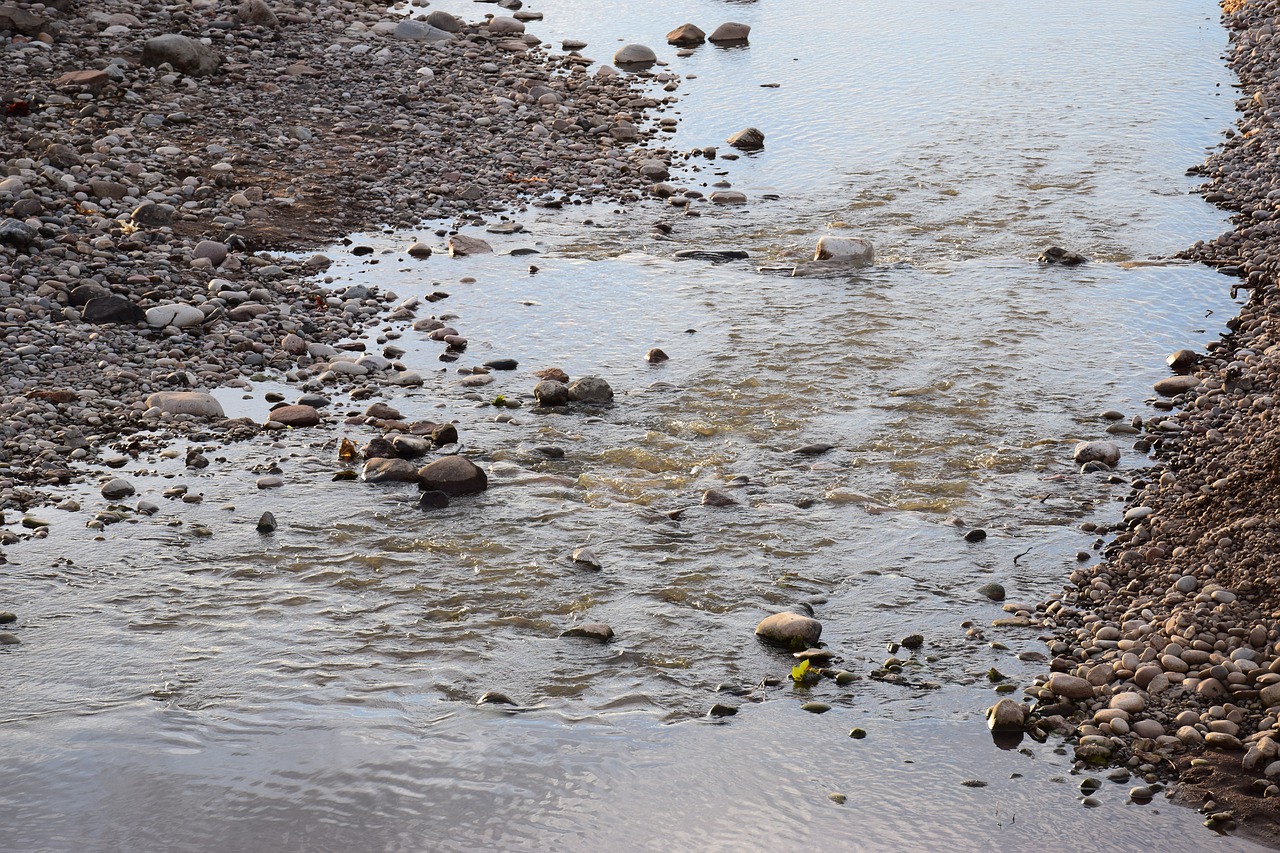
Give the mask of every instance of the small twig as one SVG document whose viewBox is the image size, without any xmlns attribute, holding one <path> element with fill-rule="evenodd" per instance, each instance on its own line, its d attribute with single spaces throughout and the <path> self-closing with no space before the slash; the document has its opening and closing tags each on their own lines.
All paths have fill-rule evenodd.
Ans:
<svg viewBox="0 0 1280 853">
<path fill-rule="evenodd" d="M 1016 566 L 1021 558 L 1025 556 L 1031 552 L 1034 549 L 1030 547 L 1027 550 L 1014 557 L 1013 564 Z"/>
</svg>

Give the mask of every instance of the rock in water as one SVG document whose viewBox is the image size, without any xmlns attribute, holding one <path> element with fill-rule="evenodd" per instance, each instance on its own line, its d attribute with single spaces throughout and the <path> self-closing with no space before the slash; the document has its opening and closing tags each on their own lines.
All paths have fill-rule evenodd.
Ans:
<svg viewBox="0 0 1280 853">
<path fill-rule="evenodd" d="M 989 728 L 993 731 L 1020 731 L 1025 727 L 1027 710 L 1025 706 L 1009 698 L 1004 698 L 988 710 L 987 716 Z"/>
<path fill-rule="evenodd" d="M 565 406 L 569 401 L 569 392 L 568 387 L 565 383 L 549 380 L 538 382 L 534 389 L 534 396 L 539 405 L 544 407 Z"/>
<path fill-rule="evenodd" d="M 418 470 L 417 475 L 420 488 L 426 491 L 440 491 L 452 496 L 456 496 L 482 492 L 487 489 L 487 476 L 483 469 L 464 457 L 455 455 L 442 458 L 432 462 Z"/>
<path fill-rule="evenodd" d="M 319 413 L 314 407 L 298 404 L 279 407 L 271 411 L 268 416 L 268 421 L 277 423 L 290 427 L 305 427 L 317 425 L 320 421 Z"/>
<path fill-rule="evenodd" d="M 1069 251 L 1057 246 L 1053 246 L 1047 249 L 1039 256 L 1038 261 L 1045 264 L 1054 265 L 1073 266 L 1085 263 L 1088 259 L 1077 253 Z"/>
<path fill-rule="evenodd" d="M 823 625 L 816 619 L 792 612 L 786 611 L 769 616 L 762 620 L 755 629 L 755 636 L 773 644 L 789 648 L 805 648 L 815 646 L 819 641 Z"/>
<path fill-rule="evenodd" d="M 761 150 L 764 146 L 765 135 L 759 130 L 753 127 L 749 127 L 732 135 L 727 141 L 732 146 L 741 150 L 750 151 Z"/>
<path fill-rule="evenodd" d="M 194 39 L 177 34 L 166 34 L 149 39 L 143 46 L 142 61 L 144 65 L 157 66 L 167 63 L 176 70 L 192 76 L 207 76 L 217 72 L 221 64 L 221 58 L 213 49 Z"/>
<path fill-rule="evenodd" d="M 613 58 L 614 64 L 622 68 L 639 68 L 652 65 L 658 60 L 653 50 L 645 46 L 636 44 L 628 44 L 617 51 Z"/>
<path fill-rule="evenodd" d="M 615 636 L 611 627 L 604 623 L 586 623 L 567 630 L 561 633 L 560 637 L 574 637 L 590 639 L 603 643 L 607 642 Z"/>
<path fill-rule="evenodd" d="M 448 250 L 451 257 L 457 257 L 480 254 L 492 253 L 492 248 L 489 243 L 481 239 L 458 234 L 449 238 L 448 245 Z"/>
<path fill-rule="evenodd" d="M 257 522 L 256 528 L 259 533 L 269 533 L 274 532 L 277 528 L 277 522 L 275 516 L 269 511 L 264 511 Z"/>
<path fill-rule="evenodd" d="M 669 44 L 682 47 L 692 47 L 703 43 L 706 38 L 705 32 L 691 23 L 686 23 L 667 34 L 666 39 Z"/>
<path fill-rule="evenodd" d="M 418 502 L 418 507 L 423 510 L 430 510 L 443 509 L 448 507 L 450 502 L 447 494 L 441 491 L 435 490 L 423 492 L 420 496 Z"/>
<path fill-rule="evenodd" d="M 1119 446 L 1112 442 L 1106 441 L 1092 441 L 1086 442 L 1082 441 L 1076 444 L 1073 451 L 1073 457 L 1075 462 L 1082 465 L 1091 462 L 1099 462 L 1113 468 L 1119 462 L 1121 453 Z"/>
<path fill-rule="evenodd" d="M 867 239 L 827 236 L 819 238 L 813 260 L 818 261 L 832 261 L 857 266 L 866 266 L 874 263 L 875 258 L 873 245 Z"/>
<path fill-rule="evenodd" d="M 715 29 L 708 38 L 709 42 L 721 44 L 740 44 L 747 43 L 751 27 L 747 24 L 734 22 L 726 22 Z"/>
<path fill-rule="evenodd" d="M 128 480 L 121 478 L 115 478 L 103 485 L 100 490 L 103 497 L 109 500 L 115 500 L 126 497 L 132 496 L 135 492 L 135 488 Z"/>
<path fill-rule="evenodd" d="M 407 460 L 398 458 L 374 457 L 366 460 L 361 477 L 367 482 L 371 483 L 394 482 L 418 482 L 419 467 Z"/>
<path fill-rule="evenodd" d="M 568 385 L 567 391 L 570 401 L 601 404 L 612 402 L 613 398 L 613 392 L 606 380 L 595 376 L 587 376 L 576 380 Z"/>
<path fill-rule="evenodd" d="M 1192 390 L 1200 384 L 1200 378 L 1190 375 L 1167 377 L 1156 382 L 1153 387 L 1157 394 L 1168 397 L 1173 397 Z"/>
</svg>

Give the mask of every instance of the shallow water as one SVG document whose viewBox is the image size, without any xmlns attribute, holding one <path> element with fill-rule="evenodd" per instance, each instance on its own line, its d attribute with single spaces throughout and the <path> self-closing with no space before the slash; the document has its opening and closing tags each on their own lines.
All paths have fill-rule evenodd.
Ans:
<svg viewBox="0 0 1280 853">
<path fill-rule="evenodd" d="M 750 48 L 661 54 L 683 75 L 675 148 L 712 145 L 748 123 L 766 131 L 766 151 L 672 177 L 686 186 L 724 176 L 753 203 L 689 218 L 655 204 L 513 211 L 525 232 L 492 239 L 495 256 L 414 260 L 401 253 L 409 233 L 356 235 L 377 253 L 361 259 L 335 246 L 334 289 L 361 282 L 403 295 L 448 291 L 434 306 L 472 341 L 457 365 L 438 362 L 439 345 L 399 325 L 385 327 L 426 386 L 386 395 L 410 419 L 457 420 L 464 448 L 490 465 L 491 490 L 433 515 L 417 511 L 414 490 L 332 481 L 339 438 L 369 439 L 364 427 L 298 431 L 205 452 L 214 464 L 200 473 L 147 451 L 122 469 L 162 511 L 92 531 L 82 525 L 103 501 L 84 489 L 80 514 L 49 509 L 51 537 L 10 549 L 6 588 L 24 644 L 0 649 L 7 685 L 0 734 L 9 782 L 0 797 L 14 849 L 444 850 L 829 848 L 834 849 L 1078 849 L 1082 836 L 1169 850 L 1248 849 L 1246 842 L 1212 836 L 1189 810 L 1125 804 L 1126 785 L 1106 785 L 1100 809 L 1082 809 L 1069 760 L 1050 744 L 998 751 L 983 729 L 991 666 L 1023 684 L 1038 671 L 1013 653 L 1044 648 L 1035 631 L 986 629 L 1009 650 L 966 638 L 963 624 L 1004 615 L 975 589 L 995 579 L 1019 602 L 1051 595 L 1094 540 L 1077 531 L 1082 519 L 1113 519 L 1126 487 L 1074 472 L 1071 443 L 1102 436 L 1101 409 L 1150 414 L 1143 402 L 1169 351 L 1210 341 L 1234 310 L 1227 279 L 1189 265 L 1129 266 L 1120 262 L 1170 254 L 1225 227 L 1182 175 L 1231 120 L 1229 78 L 1215 58 L 1225 40 L 1212 5 L 1172 1 L 1139 10 L 1099 3 L 884 7 L 838 2 L 816 13 L 755 3 L 668 3 L 634 26 L 624 3 L 545 3 L 544 38 L 581 37 L 606 61 L 616 38 L 655 45 L 678 23 L 744 20 L 754 27 Z M 512 424 L 465 396 L 455 369 L 513 356 L 521 369 L 480 390 L 483 399 L 528 394 L 538 367 L 605 376 L 619 395 L 613 407 L 562 414 L 515 410 Z M 753 641 L 758 619 L 802 600 L 812 601 L 828 644 L 859 679 L 847 688 L 764 686 L 788 675 L 790 659 Z M 841 278 L 795 279 L 757 271 L 844 229 L 875 240 L 882 264 Z M 870 679 L 895 639 L 924 633 L 901 686 Z M 232 414 L 265 415 L 271 382 L 219 391 Z M 676 248 L 745 247 L 753 259 L 719 266 L 669 258 Z M 556 637 L 577 622 L 609 622 L 618 637 L 605 647 Z M 1038 266 L 1034 256 L 1054 242 L 1097 259 L 1071 270 Z M 728 489 L 740 505 L 719 510 L 696 505 L 706 488 Z M 285 488 L 259 493 L 253 480 L 274 463 L 285 472 Z M 487 689 L 511 695 L 520 712 L 473 706 Z M 205 497 L 197 506 L 158 497 L 179 482 Z M 724 724 L 698 720 L 715 701 L 741 706 Z M 568 559 L 583 544 L 605 564 L 595 573 Z M 269 508 L 282 526 L 264 538 L 253 523 Z M 791 451 L 817 440 L 837 448 L 815 459 Z M 810 698 L 833 705 L 822 717 L 798 710 Z M 654 345 L 673 357 L 656 367 L 641 358 Z M 671 241 L 649 235 L 658 219 L 675 225 Z M 980 525 L 990 538 L 968 545 L 961 533 Z M 443 5 L 472 17 L 497 7 Z M 563 447 L 564 459 L 547 460 L 538 445 Z M 1129 451 L 1122 474 L 1145 464 Z M 340 411 L 364 410 L 337 394 Z"/>
</svg>

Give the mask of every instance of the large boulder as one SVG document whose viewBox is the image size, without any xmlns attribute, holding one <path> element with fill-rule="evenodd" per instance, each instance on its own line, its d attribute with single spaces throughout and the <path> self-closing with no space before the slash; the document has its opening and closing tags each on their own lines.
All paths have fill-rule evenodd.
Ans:
<svg viewBox="0 0 1280 853">
<path fill-rule="evenodd" d="M 755 629 L 755 635 L 767 642 L 789 648 L 808 648 L 816 645 L 821 636 L 822 626 L 817 619 L 793 612 L 787 611 L 769 616 L 762 620 Z"/>
<path fill-rule="evenodd" d="M 465 457 L 453 455 L 438 459 L 419 469 L 417 475 L 420 488 L 425 491 L 439 491 L 451 496 L 463 495 L 481 492 L 487 490 L 487 476 L 485 471 Z"/>
<path fill-rule="evenodd" d="M 221 65 L 221 57 L 210 47 L 197 40 L 177 34 L 166 34 L 150 38 L 143 46 L 142 61 L 144 65 L 157 66 L 167 63 L 176 70 L 192 76 L 206 76 L 216 73 Z"/>
<path fill-rule="evenodd" d="M 149 408 L 155 408 L 166 414 L 189 415 L 200 417 L 225 418 L 225 414 L 219 401 L 211 395 L 203 392 L 177 391 L 155 392 L 146 398 L 145 404 Z"/>
</svg>

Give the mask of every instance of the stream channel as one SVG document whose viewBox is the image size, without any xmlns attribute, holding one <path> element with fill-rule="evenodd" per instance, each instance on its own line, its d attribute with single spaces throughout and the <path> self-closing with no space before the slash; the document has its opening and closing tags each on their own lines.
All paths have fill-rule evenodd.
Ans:
<svg viewBox="0 0 1280 853">
<path fill-rule="evenodd" d="M 491 489 L 433 514 L 416 508 L 416 489 L 333 481 L 340 438 L 371 439 L 365 426 L 300 430 L 206 451 L 209 469 L 147 454 L 122 470 L 161 511 L 96 532 L 74 513 L 50 509 L 50 537 L 11 549 L 6 596 L 24 615 L 23 644 L 0 653 L 5 698 L 0 704 L 0 849 L 17 851 L 932 850 L 1249 850 L 1251 843 L 1205 830 L 1198 814 L 1163 802 L 1128 803 L 1130 784 L 1106 782 L 1087 809 L 1061 742 L 996 748 L 982 716 L 997 699 L 989 669 L 1025 685 L 1046 666 L 1014 655 L 1045 649 L 1038 630 L 989 627 L 1004 611 L 976 591 L 993 580 L 1031 604 L 1059 591 L 1081 552 L 1099 553 L 1081 523 L 1115 521 L 1128 487 L 1072 464 L 1073 442 L 1106 437 L 1103 409 L 1143 415 L 1170 350 L 1203 347 L 1236 311 L 1228 278 L 1179 262 L 1147 264 L 1228 228 L 1186 175 L 1233 123 L 1233 79 L 1220 61 L 1227 37 L 1209 0 L 868 3 L 650 2 L 544 0 L 528 29 L 552 43 L 580 37 L 600 62 L 626 41 L 648 44 L 681 76 L 672 149 L 717 145 L 747 125 L 765 132 L 765 150 L 733 160 L 696 158 L 671 177 L 681 187 L 726 180 L 749 197 L 748 206 L 700 206 L 696 218 L 659 202 L 511 211 L 523 232 L 489 238 L 495 255 L 417 260 L 402 253 L 415 234 L 444 247 L 434 228 L 353 235 L 373 256 L 332 247 L 334 290 L 360 283 L 405 295 L 449 292 L 425 312 L 450 313 L 471 345 L 457 364 L 405 323 L 383 324 L 426 385 L 380 393 L 409 419 L 456 420 L 464 451 L 490 469 Z M 611 406 L 540 415 L 527 405 L 507 423 L 457 385 L 457 370 L 503 356 L 521 362 L 480 393 L 528 399 L 540 367 L 605 377 L 618 395 Z M 852 684 L 792 687 L 791 658 L 752 637 L 761 617 L 809 601 Z M 792 263 L 826 233 L 869 237 L 878 248 L 876 266 L 836 277 L 792 278 L 756 269 Z M 750 46 L 676 56 L 663 35 L 688 20 L 708 31 L 727 19 L 752 25 Z M 276 379 L 218 392 L 231 414 L 265 418 L 265 391 L 299 392 Z M 893 642 L 918 632 L 926 638 L 895 684 L 873 678 Z M 720 264 L 670 258 L 685 248 L 746 249 L 751 260 Z M 579 622 L 607 622 L 617 634 L 607 645 L 557 636 Z M 1076 269 L 1036 263 L 1051 244 L 1092 258 Z M 162 499 L 159 492 L 179 483 L 205 495 L 200 505 Z M 253 481 L 277 463 L 284 487 L 258 492 Z M 737 506 L 700 507 L 706 488 L 727 490 Z M 604 566 L 593 572 L 568 558 L 586 545 Z M 475 704 L 490 689 L 510 695 L 519 707 Z M 471 19 L 498 7 L 433 3 Z M 1147 464 L 1124 440 L 1123 477 Z M 253 528 L 264 509 L 281 522 L 270 537 Z M 836 446 L 817 458 L 792 452 L 815 441 Z M 89 485 L 76 493 L 87 511 L 103 502 Z M 739 707 L 735 717 L 707 718 L 717 701 Z M 655 345 L 672 357 L 658 366 L 642 358 Z M 799 708 L 811 699 L 833 706 L 821 716 Z M 335 393 L 336 410 L 365 408 Z"/>
</svg>

